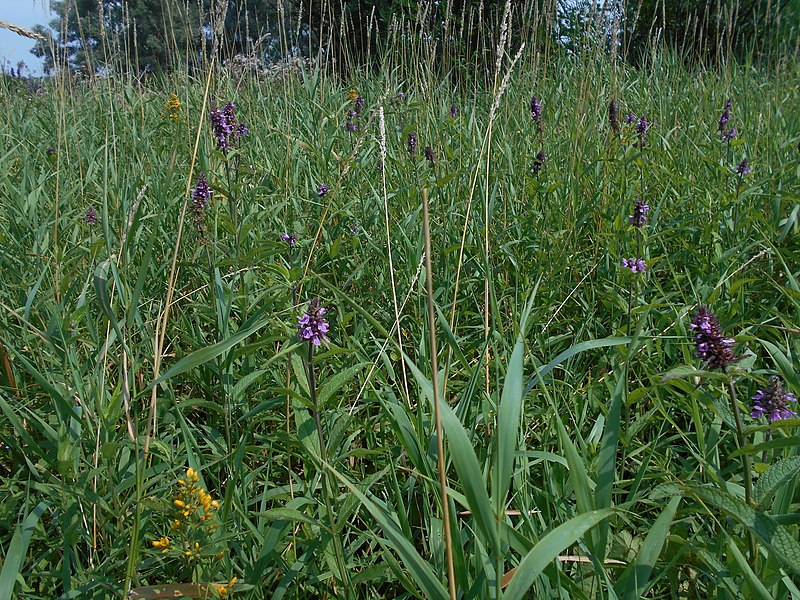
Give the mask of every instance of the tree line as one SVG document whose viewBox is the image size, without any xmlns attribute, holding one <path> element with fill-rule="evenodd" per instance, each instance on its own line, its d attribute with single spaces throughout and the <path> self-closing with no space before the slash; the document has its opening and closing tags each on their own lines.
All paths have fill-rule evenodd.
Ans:
<svg viewBox="0 0 800 600">
<path fill-rule="evenodd" d="M 50 0 L 55 19 L 48 26 L 39 25 L 34 30 L 44 38 L 31 52 L 44 59 L 46 70 L 64 66 L 93 72 L 113 70 L 115 64 L 139 71 L 162 71 L 197 62 L 218 51 L 223 58 L 243 54 L 267 63 L 289 56 L 317 57 L 322 51 L 348 56 L 338 64 L 362 65 L 371 57 L 368 49 L 378 47 L 398 22 L 413 23 L 442 45 L 456 45 L 463 57 L 490 46 L 497 32 L 485 25 L 499 22 L 506 0 L 58 0 Z M 512 1 L 512 5 L 530 18 L 514 21 L 509 35 L 530 38 L 530 27 L 537 27 L 537 43 L 557 44 L 572 52 L 587 44 L 598 44 L 634 63 L 641 61 L 655 44 L 667 44 L 688 60 L 713 61 L 724 57 L 769 56 L 796 43 L 800 12 L 800 0 L 530 0 L 523 2 Z"/>
</svg>

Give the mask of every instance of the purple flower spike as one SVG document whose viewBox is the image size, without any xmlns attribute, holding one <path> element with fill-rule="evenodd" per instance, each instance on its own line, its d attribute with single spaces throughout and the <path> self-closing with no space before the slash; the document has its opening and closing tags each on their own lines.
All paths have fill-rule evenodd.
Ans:
<svg viewBox="0 0 800 600">
<path fill-rule="evenodd" d="M 612 99 L 608 107 L 608 111 L 609 123 L 613 132 L 618 135 L 620 131 L 620 126 L 618 110 L 618 103 L 616 99 Z"/>
<path fill-rule="evenodd" d="M 752 410 L 750 416 L 755 419 L 762 417 L 766 417 L 772 422 L 790 418 L 798 414 L 794 411 L 790 410 L 788 406 L 790 402 L 796 403 L 797 399 L 792 392 L 785 392 L 783 383 L 778 376 L 770 377 L 766 390 L 758 389 L 752 398 L 753 404 Z"/>
<path fill-rule="evenodd" d="M 540 150 L 536 155 L 531 165 L 531 169 L 534 175 L 538 177 L 539 173 L 543 168 L 548 159 L 548 157 L 544 150 Z"/>
<path fill-rule="evenodd" d="M 752 173 L 752 167 L 750 167 L 748 158 L 744 158 L 739 165 L 735 168 L 736 173 L 742 177 Z"/>
<path fill-rule="evenodd" d="M 296 244 L 297 240 L 296 235 L 285 232 L 281 236 L 281 240 L 287 243 L 292 250 Z"/>
<path fill-rule="evenodd" d="M 639 258 L 623 258 L 621 261 L 621 265 L 625 268 L 630 269 L 633 274 L 642 273 L 646 272 L 647 266 L 643 259 Z"/>
<path fill-rule="evenodd" d="M 721 133 L 721 138 L 723 142 L 729 142 L 737 137 L 737 129 L 738 128 L 734 127 Z"/>
<path fill-rule="evenodd" d="M 534 95 L 532 98 L 530 106 L 531 117 L 536 123 L 538 127 L 541 124 L 542 116 L 542 107 L 540 102 L 538 98 Z"/>
<path fill-rule="evenodd" d="M 428 161 L 431 166 L 435 166 L 436 160 L 436 154 L 431 146 L 426 146 L 424 151 L 426 160 Z"/>
<path fill-rule="evenodd" d="M 458 114 L 458 109 L 457 107 L 454 103 L 450 108 L 448 112 L 448 113 L 451 118 L 455 118 Z"/>
<path fill-rule="evenodd" d="M 413 158 L 418 142 L 418 138 L 417 133 L 412 131 L 408 134 L 407 145 L 408 152 Z"/>
<path fill-rule="evenodd" d="M 85 213 L 85 220 L 87 224 L 92 225 L 96 224 L 97 220 L 97 215 L 95 210 L 93 206 L 89 205 Z"/>
<path fill-rule="evenodd" d="M 625 116 L 624 120 L 625 124 L 630 125 L 636 123 L 637 119 L 636 115 L 632 112 L 628 112 Z"/>
<path fill-rule="evenodd" d="M 634 227 L 639 228 L 643 227 L 648 222 L 648 214 L 650 210 L 650 206 L 642 201 L 640 200 L 636 200 L 634 205 L 633 214 L 629 215 L 629 221 Z"/>
<path fill-rule="evenodd" d="M 309 341 L 316 346 L 320 346 L 322 342 L 329 341 L 326 334 L 329 332 L 329 325 L 324 316 L 327 312 L 327 309 L 321 305 L 318 298 L 313 298 L 309 303 L 308 309 L 298 319 L 298 334 L 301 340 Z"/>
<path fill-rule="evenodd" d="M 326 195 L 330 190 L 330 188 L 324 183 L 323 183 L 319 185 L 318 192 L 317 192 L 319 197 L 322 197 Z"/>
<path fill-rule="evenodd" d="M 701 305 L 694 317 L 690 327 L 695 334 L 697 356 L 703 360 L 705 367 L 725 369 L 738 360 L 734 355 L 730 347 L 734 340 L 723 336 L 717 317 L 705 307 Z"/>
<path fill-rule="evenodd" d="M 212 195 L 212 192 L 204 173 L 200 173 L 198 177 L 196 188 L 191 191 L 191 198 L 192 202 L 191 207 L 197 229 L 199 233 L 203 236 L 205 231 L 205 210 Z"/>
<path fill-rule="evenodd" d="M 54 147 L 52 146 L 48 146 L 46 149 L 46 153 L 49 157 L 50 156 L 54 155 L 56 151 Z"/>
<path fill-rule="evenodd" d="M 248 127 L 243 123 L 237 124 L 235 113 L 235 104 L 229 102 L 221 109 L 218 108 L 216 99 L 212 99 L 211 107 L 209 113 L 209 118 L 211 122 L 213 134 L 216 140 L 218 149 L 225 153 L 230 149 L 232 145 L 237 144 L 239 139 L 248 134 Z"/>
</svg>

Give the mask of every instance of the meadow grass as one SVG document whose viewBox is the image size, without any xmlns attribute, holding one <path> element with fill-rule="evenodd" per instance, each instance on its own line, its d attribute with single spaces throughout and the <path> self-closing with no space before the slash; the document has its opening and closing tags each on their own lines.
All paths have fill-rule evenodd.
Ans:
<svg viewBox="0 0 800 600">
<path fill-rule="evenodd" d="M 0 274 L 0 535 L 3 551 L 0 598 L 155 597 L 169 585 L 189 597 L 310 598 L 489 598 L 798 598 L 797 420 L 753 420 L 750 397 L 774 374 L 798 394 L 800 177 L 800 68 L 788 59 L 767 70 L 729 63 L 713 69 L 689 68 L 669 52 L 657 52 L 637 71 L 598 53 L 520 52 L 501 36 L 495 76 L 435 72 L 425 44 L 389 44 L 379 69 L 342 77 L 329 67 L 308 65 L 283 78 L 239 77 L 214 68 L 151 78 L 53 79 L 38 92 L 13 77 L 0 81 Z M 717 370 L 697 357 L 691 322 L 700 304 L 714 312 L 738 360 Z M 208 120 L 214 99 L 219 110 L 229 101 L 250 132 L 222 152 Z M 328 341 L 318 347 L 298 337 L 298 320 L 315 297 L 327 308 Z M 729 97 L 738 137 L 722 143 L 717 122 Z M 607 112 L 613 99 L 638 118 L 614 133 Z M 651 207 L 643 228 L 628 221 L 637 199 Z M 213 191 L 205 208 L 194 202 L 200 172 Z M 444 474 L 438 464 L 434 397 L 439 401 Z M 643 274 L 621 266 L 622 259 L 643 259 Z M 531 118 L 531 96 L 540 101 L 541 120 Z M 649 124 L 644 139 L 635 129 L 644 114 Z M 753 172 L 735 172 L 746 157 Z"/>
</svg>

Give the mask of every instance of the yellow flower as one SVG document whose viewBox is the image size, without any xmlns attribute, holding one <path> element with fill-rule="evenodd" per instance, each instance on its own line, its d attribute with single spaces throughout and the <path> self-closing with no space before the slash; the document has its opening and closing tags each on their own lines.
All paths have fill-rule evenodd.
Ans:
<svg viewBox="0 0 800 600">
<path fill-rule="evenodd" d="M 182 500 L 176 499 L 174 501 L 174 505 L 177 507 L 182 508 L 186 507 L 186 505 Z"/>
<path fill-rule="evenodd" d="M 189 467 L 186 472 L 186 477 L 187 479 L 192 481 L 193 482 L 197 482 L 199 478 L 198 473 L 193 468 Z"/>
<path fill-rule="evenodd" d="M 358 97 L 358 93 L 356 89 L 351 89 L 348 94 L 348 100 L 353 101 Z"/>
<path fill-rule="evenodd" d="M 182 108 L 181 102 L 176 94 L 172 94 L 170 98 L 166 101 L 166 109 L 169 117 L 173 119 L 179 119 Z"/>
<path fill-rule="evenodd" d="M 227 585 L 222 585 L 218 586 L 217 591 L 221 597 L 227 597 L 229 589 L 234 586 L 237 580 L 237 576 L 234 576 Z"/>
<path fill-rule="evenodd" d="M 159 539 L 152 542 L 152 546 L 156 548 L 162 548 L 167 549 L 170 544 L 170 539 L 164 535 L 163 537 Z"/>
</svg>

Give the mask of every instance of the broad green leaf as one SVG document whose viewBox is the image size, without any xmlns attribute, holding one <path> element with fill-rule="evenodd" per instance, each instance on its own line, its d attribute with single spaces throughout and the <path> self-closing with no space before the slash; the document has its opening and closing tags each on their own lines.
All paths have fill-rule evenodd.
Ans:
<svg viewBox="0 0 800 600">
<path fill-rule="evenodd" d="M 622 575 L 616 587 L 617 592 L 623 600 L 636 600 L 644 595 L 648 587 L 648 582 L 655 564 L 660 554 L 682 497 L 676 495 L 670 501 L 650 528 L 648 533 L 633 563 L 628 566 Z"/>
<path fill-rule="evenodd" d="M 3 568 L 0 572 L 0 600 L 11 600 L 19 571 L 23 565 L 28 548 L 33 532 L 43 513 L 49 506 L 48 501 L 41 501 L 25 518 L 21 525 L 17 524 L 9 546 L 4 558 Z"/>
<path fill-rule="evenodd" d="M 433 600 L 448 600 L 449 596 L 448 592 L 431 568 L 429 562 L 423 559 L 403 533 L 395 519 L 377 499 L 373 500 L 361 491 L 346 478 L 335 470 L 331 469 L 332 473 L 357 497 L 378 523 L 387 539 L 378 539 L 381 543 L 395 550 L 403 561 L 411 576 L 427 598 Z"/>
<path fill-rule="evenodd" d="M 615 513 L 614 509 L 609 508 L 578 515 L 546 534 L 528 553 L 521 561 L 504 594 L 504 600 L 522 600 L 530 587 L 549 564 L 593 527 Z"/>
<path fill-rule="evenodd" d="M 466 432 L 453 411 L 446 403 L 439 401 L 439 408 L 443 428 L 446 434 L 451 457 L 474 519 L 493 552 L 500 553 L 500 543 L 495 520 L 485 482 L 477 457 Z M 431 383 L 410 359 L 406 355 L 406 361 L 426 398 L 433 404 L 433 389 Z"/>
<path fill-rule="evenodd" d="M 527 397 L 531 390 L 538 385 L 540 380 L 556 367 L 566 360 L 584 351 L 599 348 L 613 346 L 626 345 L 630 343 L 632 338 L 628 337 L 615 337 L 613 338 L 605 338 L 578 343 L 559 354 L 550 362 L 546 365 L 538 369 L 536 375 L 531 382 L 528 383 L 523 392 L 523 397 Z"/>
<path fill-rule="evenodd" d="M 758 503 L 758 508 L 763 508 L 770 499 L 779 489 L 782 486 L 791 480 L 800 473 L 800 456 L 794 456 L 779 461 L 774 464 L 764 473 L 758 479 L 754 488 L 754 495 Z"/>
<path fill-rule="evenodd" d="M 777 555 L 786 567 L 800 575 L 800 543 L 794 535 L 768 515 L 746 505 L 742 499 L 717 489 L 706 486 L 688 485 L 684 487 L 688 493 L 712 505 L 732 517 L 750 530 L 761 540 L 764 545 Z"/>
</svg>

